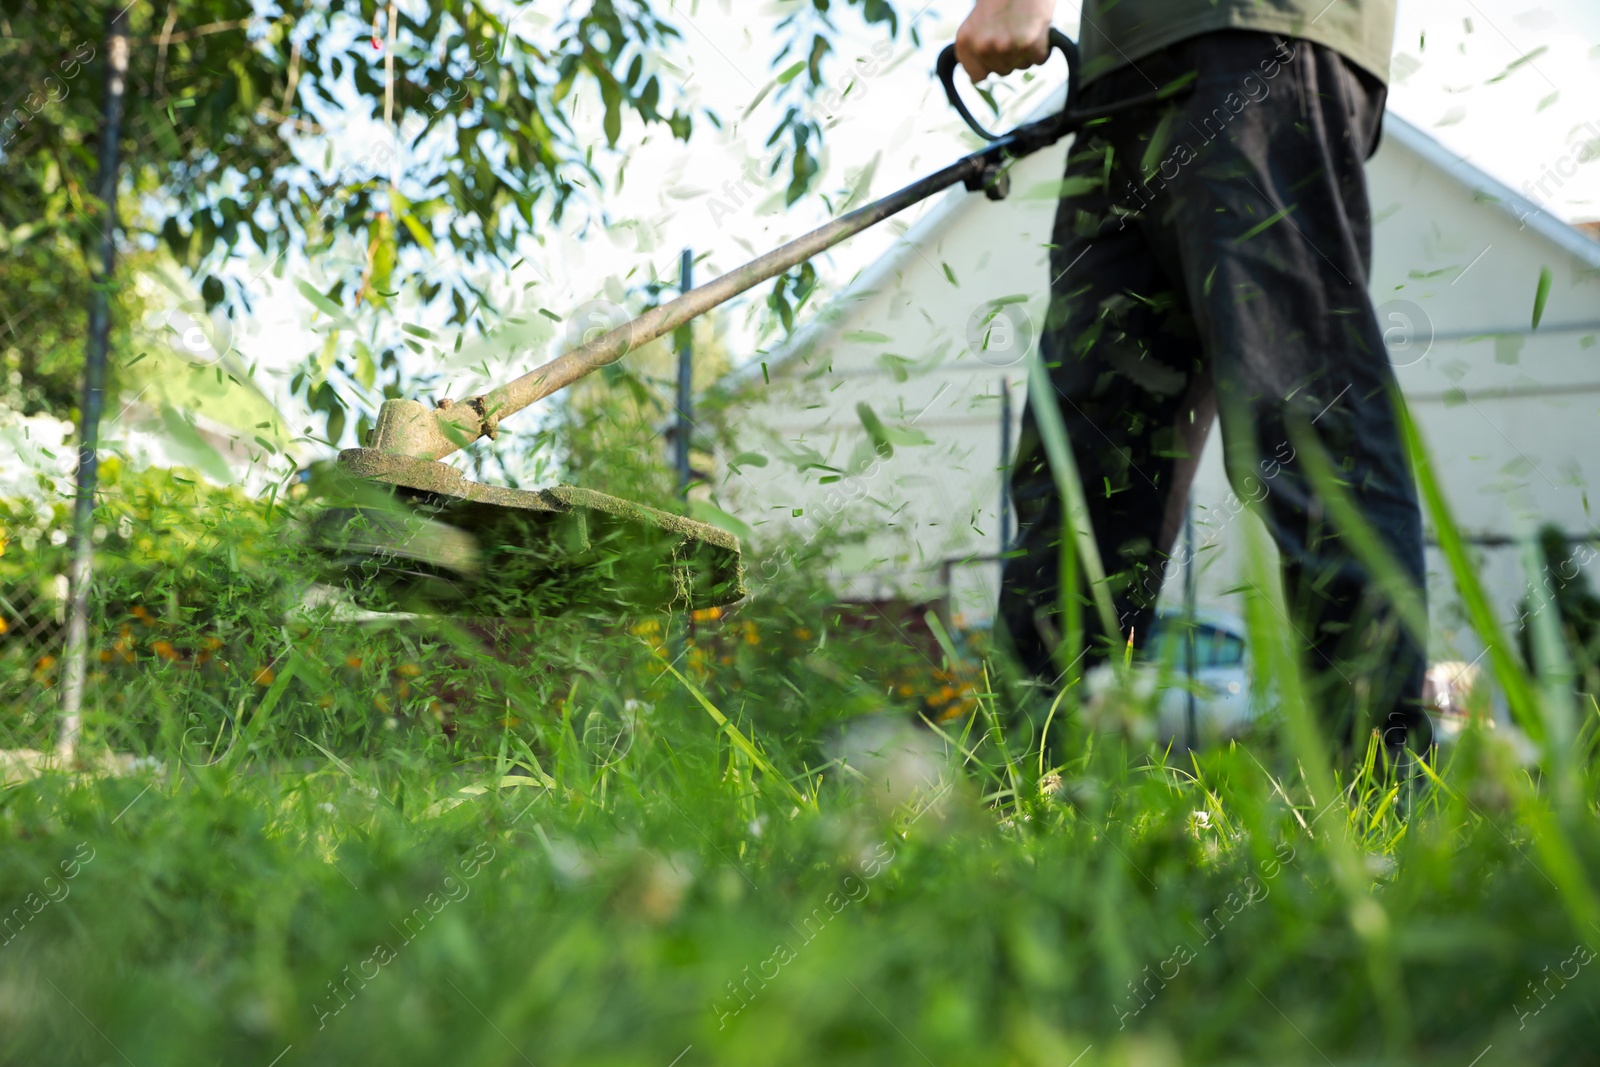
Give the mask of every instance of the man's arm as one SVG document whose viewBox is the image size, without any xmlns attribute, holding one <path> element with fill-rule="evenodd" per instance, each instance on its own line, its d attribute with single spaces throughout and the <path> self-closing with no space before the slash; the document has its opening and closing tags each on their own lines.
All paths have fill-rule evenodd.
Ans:
<svg viewBox="0 0 1600 1067">
<path fill-rule="evenodd" d="M 976 83 L 991 74 L 1003 75 L 1044 62 L 1049 53 L 1048 34 L 1055 9 L 1055 0 L 977 0 L 973 10 L 960 26 L 955 43 L 957 57 L 972 81 Z"/>
</svg>

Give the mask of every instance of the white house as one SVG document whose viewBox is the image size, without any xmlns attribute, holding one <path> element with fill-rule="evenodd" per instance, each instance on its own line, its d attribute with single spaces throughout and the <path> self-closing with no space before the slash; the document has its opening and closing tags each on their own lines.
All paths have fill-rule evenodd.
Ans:
<svg viewBox="0 0 1600 1067">
<path fill-rule="evenodd" d="M 821 523 L 862 535 L 841 559 L 836 585 L 843 598 L 932 600 L 948 593 L 953 612 L 976 624 L 992 614 L 997 587 L 1003 471 L 1025 396 L 1026 345 L 1035 345 L 1046 299 L 1046 250 L 1066 144 L 1018 162 L 1005 202 L 954 190 L 760 369 L 747 368 L 728 384 L 739 395 L 730 416 L 740 453 L 761 453 L 769 462 L 732 462 L 720 500 L 754 529 L 756 541 L 808 536 Z M 1458 520 L 1473 539 L 1492 598 L 1508 619 L 1525 593 L 1518 540 L 1540 522 L 1555 522 L 1574 538 L 1598 537 L 1586 486 L 1600 483 L 1600 245 L 1445 150 L 1427 134 L 1391 113 L 1368 173 L 1375 216 L 1375 255 L 1371 286 L 1399 376 Z M 1225 590 L 1237 584 L 1243 518 L 1232 519 L 1217 433 L 1212 433 L 1195 489 L 1198 600 L 1226 609 Z M 1437 657 L 1475 654 L 1440 553 L 1429 545 L 1430 593 Z M 969 330 L 999 300 L 1017 300 L 1019 337 L 990 336 L 989 350 L 969 342 Z M 858 410 L 865 403 L 880 420 L 895 451 L 880 458 Z M 1536 288 L 1545 269 L 1552 279 L 1540 324 L 1532 327 Z M 1178 595 L 1182 575 L 1175 574 L 1166 595 Z"/>
</svg>

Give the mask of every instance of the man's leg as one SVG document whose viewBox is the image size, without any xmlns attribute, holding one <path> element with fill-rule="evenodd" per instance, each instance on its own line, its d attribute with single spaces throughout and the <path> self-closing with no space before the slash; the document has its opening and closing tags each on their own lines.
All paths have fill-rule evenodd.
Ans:
<svg viewBox="0 0 1600 1067">
<path fill-rule="evenodd" d="M 1040 345 L 1083 485 L 1098 549 L 1108 576 L 1121 634 L 1104 635 L 1082 589 L 1079 594 L 1091 660 L 1109 639 L 1120 642 L 1131 632 L 1143 644 L 1160 587 L 1165 557 L 1181 524 L 1189 485 L 1213 411 L 1199 344 L 1183 293 L 1153 257 L 1144 232 L 1129 220 L 1117 189 L 1106 182 L 1108 160 L 1115 167 L 1117 150 L 1104 137 L 1082 137 L 1072 147 L 1065 186 L 1080 192 L 1060 202 L 1053 236 L 1051 312 Z M 1048 682 L 1068 665 L 1053 657 L 1065 633 L 1058 606 L 1063 511 L 1029 399 L 1010 479 L 1018 526 L 1015 555 L 1003 567 L 999 614 L 1015 653 L 1029 672 Z M 1125 91 L 1114 75 L 1093 88 L 1103 96 Z"/>
<path fill-rule="evenodd" d="M 1426 646 L 1401 626 L 1396 612 L 1332 526 L 1302 461 L 1295 457 L 1293 426 L 1313 433 L 1338 470 L 1348 495 L 1419 589 L 1423 587 L 1423 554 L 1416 492 L 1390 395 L 1396 383 L 1367 289 L 1371 223 L 1362 164 L 1375 145 L 1384 99 L 1382 87 L 1321 45 L 1252 33 L 1206 34 L 1168 50 L 1167 59 L 1200 71 L 1193 94 L 1171 112 L 1167 143 L 1155 152 L 1172 176 L 1144 215 L 1165 262 L 1177 265 L 1215 376 L 1228 466 L 1237 491 L 1250 473 L 1268 486 L 1263 511 L 1283 559 L 1290 623 L 1307 647 L 1313 695 L 1339 745 L 1362 744 L 1367 722 L 1383 729 L 1388 749 L 1426 745 L 1430 727 L 1419 706 Z"/>
</svg>

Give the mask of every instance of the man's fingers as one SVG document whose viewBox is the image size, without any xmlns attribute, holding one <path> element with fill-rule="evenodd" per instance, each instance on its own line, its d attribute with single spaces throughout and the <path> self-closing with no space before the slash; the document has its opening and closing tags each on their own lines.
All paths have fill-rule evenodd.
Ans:
<svg viewBox="0 0 1600 1067">
<path fill-rule="evenodd" d="M 958 29 L 955 45 L 958 61 L 973 83 L 977 83 L 994 71 L 992 64 L 996 56 L 996 40 L 990 35 L 973 30 L 967 22 Z"/>
<path fill-rule="evenodd" d="M 1005 76 L 1017 70 L 1037 65 L 1047 60 L 1050 48 L 1047 35 L 1033 39 L 1022 39 L 1012 35 L 987 34 L 978 32 L 957 32 L 956 53 L 958 60 L 970 79 L 976 84 L 990 75 Z"/>
<path fill-rule="evenodd" d="M 957 45 L 957 56 L 963 68 L 975 84 L 992 74 L 1004 76 L 1019 68 L 1019 57 L 1015 43 L 1007 39 L 996 37 L 980 37 L 964 43 L 958 36 Z"/>
<path fill-rule="evenodd" d="M 1007 54 L 1001 73 L 1008 73 L 1042 64 L 1049 58 L 1050 48 L 1048 36 L 1044 38 L 1013 42 Z"/>
<path fill-rule="evenodd" d="M 957 50 L 957 59 L 970 80 L 975 84 L 979 82 L 991 73 L 989 67 L 970 50 L 963 51 L 958 41 Z"/>
</svg>

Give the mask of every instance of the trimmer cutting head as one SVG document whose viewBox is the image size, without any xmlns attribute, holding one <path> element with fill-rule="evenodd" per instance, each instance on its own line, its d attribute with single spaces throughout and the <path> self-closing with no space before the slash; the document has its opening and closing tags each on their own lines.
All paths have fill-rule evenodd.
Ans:
<svg viewBox="0 0 1600 1067">
<path fill-rule="evenodd" d="M 575 611 L 687 610 L 732 604 L 745 595 L 738 539 L 721 529 L 589 490 L 565 486 L 531 491 L 480 484 L 445 464 L 366 449 L 350 449 L 339 454 L 333 501 L 312 523 L 312 539 L 360 606 L 376 610 L 398 609 L 499 617 L 560 614 Z"/>
</svg>

